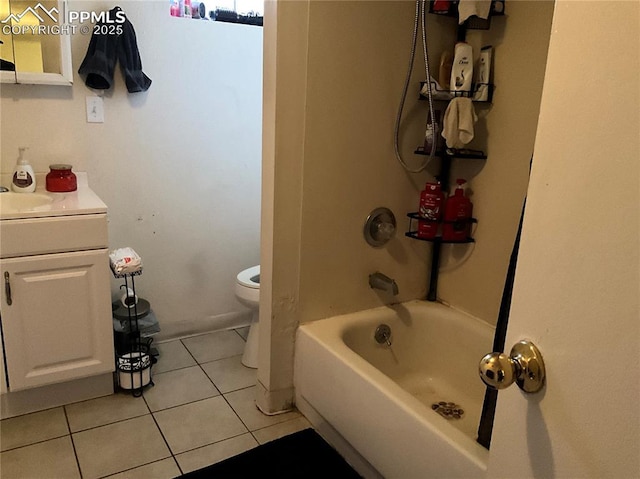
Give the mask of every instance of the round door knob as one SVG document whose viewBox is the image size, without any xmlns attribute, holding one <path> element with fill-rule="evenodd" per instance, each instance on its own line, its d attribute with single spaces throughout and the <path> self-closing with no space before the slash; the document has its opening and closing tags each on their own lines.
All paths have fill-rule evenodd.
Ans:
<svg viewBox="0 0 640 479">
<path fill-rule="evenodd" d="M 483 357 L 480 363 L 480 376 L 484 383 L 495 389 L 503 389 L 511 385 L 515 380 L 517 372 L 515 363 L 509 356 L 503 353 L 492 352 Z"/>
<path fill-rule="evenodd" d="M 494 352 L 486 355 L 481 359 L 479 366 L 479 373 L 481 378 L 486 385 L 495 389 L 503 389 L 509 386 L 514 382 L 524 391 L 530 393 L 538 392 L 543 387 L 545 376 L 544 362 L 540 353 L 534 344 L 524 339 L 513 346 L 509 356 L 503 353 Z"/>
</svg>

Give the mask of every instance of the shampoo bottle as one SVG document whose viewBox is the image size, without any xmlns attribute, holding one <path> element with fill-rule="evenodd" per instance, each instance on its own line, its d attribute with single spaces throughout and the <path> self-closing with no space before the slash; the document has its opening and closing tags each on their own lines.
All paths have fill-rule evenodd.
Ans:
<svg viewBox="0 0 640 479">
<path fill-rule="evenodd" d="M 478 63 L 476 87 L 474 93 L 473 99 L 477 101 L 489 101 L 489 88 L 491 68 L 492 48 L 490 45 L 482 48 Z"/>
<path fill-rule="evenodd" d="M 473 78 L 473 51 L 472 46 L 464 42 L 460 42 L 456 44 L 454 52 L 454 58 L 451 75 L 450 89 L 457 92 L 470 92 L 471 90 Z"/>
<path fill-rule="evenodd" d="M 447 90 L 451 90 L 450 83 L 451 75 L 453 63 L 453 57 L 451 51 L 444 51 L 441 56 L 440 60 L 439 75 L 439 83 L 442 89 Z"/>
<path fill-rule="evenodd" d="M 464 194 L 464 184 L 467 182 L 463 179 L 457 179 L 457 186 L 454 195 L 450 196 L 445 204 L 444 219 L 442 238 L 445 241 L 461 242 L 467 240 L 470 236 L 471 221 L 473 206 L 471 202 Z"/>
<path fill-rule="evenodd" d="M 19 154 L 13 176 L 12 181 L 12 189 L 14 192 L 29 193 L 34 192 L 36 187 L 36 180 L 34 171 L 32 167 L 25 158 L 25 153 L 26 147 L 19 147 Z"/>
<path fill-rule="evenodd" d="M 441 189 L 440 182 L 436 183 L 426 183 L 425 188 L 421 193 L 420 197 L 419 214 L 425 220 L 419 220 L 418 225 L 418 237 L 425 239 L 434 239 L 437 235 L 440 221 L 442 217 L 442 208 L 444 201 L 444 195 Z"/>
</svg>

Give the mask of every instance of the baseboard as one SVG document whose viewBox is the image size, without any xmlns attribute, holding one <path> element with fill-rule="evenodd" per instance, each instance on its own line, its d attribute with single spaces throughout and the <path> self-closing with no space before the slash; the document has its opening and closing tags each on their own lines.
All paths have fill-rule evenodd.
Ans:
<svg viewBox="0 0 640 479">
<path fill-rule="evenodd" d="M 154 342 L 161 342 L 175 339 L 188 337 L 216 331 L 234 329 L 250 325 L 252 320 L 252 311 L 249 310 L 241 312 L 235 312 L 199 319 L 184 321 L 178 321 L 164 322 L 160 323 L 161 331 L 153 336 Z"/>
<path fill-rule="evenodd" d="M 14 392 L 10 392 L 0 395 L 0 418 L 4 419 L 68 404 L 113 394 L 114 390 L 113 373 L 106 373 L 101 375 L 35 388 Z"/>
<path fill-rule="evenodd" d="M 256 407 L 262 412 L 267 415 L 275 415 L 285 413 L 293 409 L 293 404 L 294 392 L 293 388 L 288 388 L 272 391 L 268 390 L 258 379 L 256 386 Z"/>
</svg>

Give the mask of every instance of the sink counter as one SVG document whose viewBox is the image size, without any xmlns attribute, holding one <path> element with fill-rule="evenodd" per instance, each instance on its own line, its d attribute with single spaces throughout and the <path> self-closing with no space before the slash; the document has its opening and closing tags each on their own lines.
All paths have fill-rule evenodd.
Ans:
<svg viewBox="0 0 640 479">
<path fill-rule="evenodd" d="M 38 188 L 32 193 L 0 192 L 0 275 L 5 285 L 0 291 L 0 302 L 2 342 L 0 354 L 4 358 L 5 388 L 0 388 L 0 418 L 58 406 L 63 400 L 65 403 L 95 397 L 94 392 L 113 393 L 114 359 L 109 267 L 107 207 L 89 187 L 86 173 L 76 173 L 78 190 L 66 193 L 47 193 L 45 179 L 36 175 Z M 5 187 L 10 179 L 7 175 L 0 175 L 0 183 Z"/>
<path fill-rule="evenodd" d="M 46 191 L 44 176 L 38 178 L 36 192 L 32 193 L 0 193 L 0 220 L 35 218 L 102 213 L 107 212 L 107 207 L 97 195 L 89 188 L 87 174 L 83 172 L 76 173 L 78 187 L 76 191 L 64 193 L 54 193 Z M 3 181 L 2 186 L 10 187 L 7 182 Z"/>
</svg>

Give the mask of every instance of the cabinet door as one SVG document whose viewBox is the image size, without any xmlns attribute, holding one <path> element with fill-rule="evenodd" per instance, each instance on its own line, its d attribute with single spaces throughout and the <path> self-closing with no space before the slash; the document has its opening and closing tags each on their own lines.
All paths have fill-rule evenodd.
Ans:
<svg viewBox="0 0 640 479">
<path fill-rule="evenodd" d="M 55 254 L 1 260 L 2 279 L 8 278 L 10 289 L 10 302 L 6 282 L 3 288 L 1 308 L 2 328 L 10 391 L 14 391 L 114 371 L 113 332 L 111 316 L 108 249 L 90 251 Z"/>
</svg>

